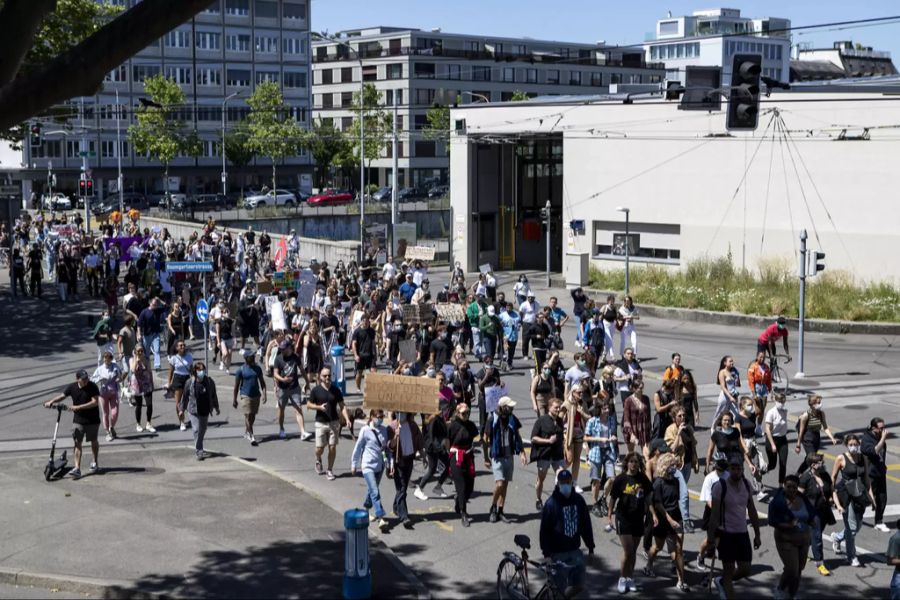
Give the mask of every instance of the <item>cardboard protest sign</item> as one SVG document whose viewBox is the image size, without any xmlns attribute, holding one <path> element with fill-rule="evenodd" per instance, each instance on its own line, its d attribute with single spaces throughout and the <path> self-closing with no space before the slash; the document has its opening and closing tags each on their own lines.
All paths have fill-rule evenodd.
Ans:
<svg viewBox="0 0 900 600">
<path fill-rule="evenodd" d="M 479 271 L 484 274 L 486 274 L 492 271 L 492 269 L 491 264 L 487 263 L 479 266 Z"/>
<path fill-rule="evenodd" d="M 486 412 L 489 413 L 496 411 L 500 398 L 509 394 L 508 393 L 507 386 L 505 384 L 497 386 L 489 386 L 485 387 L 485 396 L 484 394 L 485 408 Z"/>
<path fill-rule="evenodd" d="M 412 260 L 433 261 L 435 254 L 435 248 L 427 246 L 412 246 L 406 248 L 405 259 L 408 260 Z"/>
<path fill-rule="evenodd" d="M 428 305 L 420 304 L 405 304 L 401 306 L 403 323 L 417 325 L 424 322 L 428 322 L 433 316 L 432 308 Z"/>
<path fill-rule="evenodd" d="M 390 411 L 432 414 L 438 412 L 439 408 L 438 384 L 436 379 L 383 374 L 379 373 L 370 373 L 366 375 L 363 408 L 367 411 L 373 409 L 379 409 Z"/>
<path fill-rule="evenodd" d="M 438 321 L 447 323 L 454 322 L 461 322 L 466 318 L 465 309 L 462 305 L 453 303 L 439 303 L 434 305 L 434 309 L 437 315 Z"/>
<path fill-rule="evenodd" d="M 418 355 L 415 345 L 415 340 L 401 340 L 399 343 L 399 359 L 411 364 L 417 361 Z"/>
<path fill-rule="evenodd" d="M 287 330 L 289 329 L 282 305 L 278 302 L 271 303 L 271 322 L 273 331 L 283 330 Z"/>
</svg>

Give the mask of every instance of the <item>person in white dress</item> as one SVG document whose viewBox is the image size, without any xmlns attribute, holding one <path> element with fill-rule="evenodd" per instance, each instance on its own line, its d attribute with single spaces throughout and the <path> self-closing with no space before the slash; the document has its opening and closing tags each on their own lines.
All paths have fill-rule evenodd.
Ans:
<svg viewBox="0 0 900 600">
<path fill-rule="evenodd" d="M 631 296 L 625 295 L 623 303 L 618 312 L 621 319 L 625 321 L 620 334 L 620 356 L 624 355 L 624 351 L 627 346 L 634 350 L 635 355 L 638 355 L 638 351 L 636 331 L 634 325 L 634 321 L 639 320 L 638 310 L 634 305 L 633 300 Z"/>
</svg>

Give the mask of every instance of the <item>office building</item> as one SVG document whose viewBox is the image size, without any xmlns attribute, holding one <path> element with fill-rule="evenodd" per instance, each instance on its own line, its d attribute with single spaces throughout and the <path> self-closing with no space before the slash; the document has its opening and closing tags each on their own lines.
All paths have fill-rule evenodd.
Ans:
<svg viewBox="0 0 900 600">
<path fill-rule="evenodd" d="M 595 93 L 606 93 L 611 89 L 659 89 L 663 76 L 662 65 L 645 62 L 642 49 L 541 40 L 446 33 L 441 31 L 379 26 L 340 32 L 334 40 L 313 41 L 313 114 L 316 119 L 331 119 L 339 130 L 349 130 L 357 110 L 353 100 L 362 80 L 373 84 L 380 92 L 385 109 L 391 112 L 395 99 L 398 103 L 400 140 L 398 150 L 400 187 L 427 188 L 430 184 L 447 182 L 449 159 L 446 142 L 426 138 L 421 130 L 428 127 L 427 112 L 433 104 L 507 102 L 517 90 L 532 96 Z M 366 180 L 382 185 L 391 185 L 391 144 L 387 139 L 382 157 L 373 161 Z"/>
<path fill-rule="evenodd" d="M 830 48 L 816 48 L 806 43 L 797 47 L 795 56 L 791 63 L 791 81 L 809 81 L 833 79 L 893 76 L 899 74 L 892 61 L 890 52 L 877 50 L 847 41 L 838 41 Z"/>
</svg>

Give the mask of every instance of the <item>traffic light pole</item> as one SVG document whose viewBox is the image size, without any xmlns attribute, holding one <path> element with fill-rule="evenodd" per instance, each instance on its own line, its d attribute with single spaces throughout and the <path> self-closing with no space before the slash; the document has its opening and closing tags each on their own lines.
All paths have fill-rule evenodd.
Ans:
<svg viewBox="0 0 900 600">
<path fill-rule="evenodd" d="M 807 273 L 807 251 L 806 242 L 808 237 L 806 229 L 802 229 L 800 236 L 800 268 L 799 272 L 800 284 L 799 313 L 799 330 L 798 353 L 798 370 L 795 377 L 803 379 L 805 377 L 804 368 L 804 344 L 805 322 L 805 292 Z"/>
<path fill-rule="evenodd" d="M 81 149 L 82 161 L 81 176 L 81 180 L 87 181 L 88 157 L 87 159 L 88 147 L 85 125 L 84 104 L 84 99 L 82 96 L 80 104 L 80 117 L 82 130 Z M 85 187 L 84 203 L 85 221 L 85 230 L 89 235 L 91 231 L 89 201 L 86 192 L 86 184 Z"/>
<path fill-rule="evenodd" d="M 551 283 L 551 236 L 550 232 L 551 226 L 551 203 L 548 199 L 545 206 L 546 212 L 546 284 L 549 289 Z"/>
</svg>

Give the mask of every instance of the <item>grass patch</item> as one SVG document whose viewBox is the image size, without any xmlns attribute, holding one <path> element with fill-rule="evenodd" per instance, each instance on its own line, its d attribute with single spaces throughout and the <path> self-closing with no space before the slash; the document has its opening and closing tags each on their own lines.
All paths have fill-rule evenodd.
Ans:
<svg viewBox="0 0 900 600">
<path fill-rule="evenodd" d="M 690 261 L 684 269 L 676 271 L 657 266 L 639 266 L 630 270 L 630 290 L 635 302 L 654 305 L 732 312 L 754 315 L 783 315 L 795 317 L 799 316 L 799 283 L 793 262 L 786 258 L 762 259 L 754 271 L 735 268 L 730 257 L 702 258 Z M 807 317 L 848 321 L 867 321 L 900 322 L 900 289 L 886 282 L 859 284 L 849 273 L 842 271 L 826 271 L 821 275 L 807 280 Z M 606 290 L 624 290 L 624 269 L 601 270 L 591 266 L 589 286 Z"/>
</svg>

